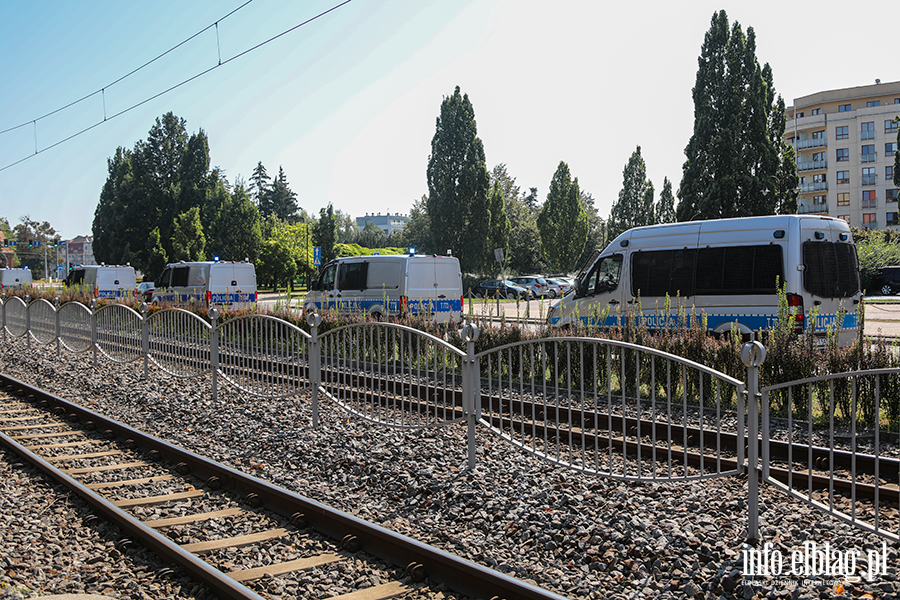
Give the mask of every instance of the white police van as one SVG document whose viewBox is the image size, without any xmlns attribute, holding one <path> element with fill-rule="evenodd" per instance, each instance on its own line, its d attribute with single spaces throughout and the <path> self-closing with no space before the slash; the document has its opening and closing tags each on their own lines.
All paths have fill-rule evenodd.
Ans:
<svg viewBox="0 0 900 600">
<path fill-rule="evenodd" d="M 424 316 L 430 320 L 443 323 L 461 319 L 463 301 L 461 275 L 458 259 L 450 256 L 411 255 L 381 255 L 338 258 L 324 266 L 317 280 L 313 281 L 304 303 L 304 310 L 331 310 L 347 314 L 352 313 L 368 314 L 377 318 L 407 314 Z"/>
<path fill-rule="evenodd" d="M 258 300 L 256 274 L 254 264 L 246 262 L 211 261 L 169 263 L 156 279 L 150 302 L 155 305 L 165 304 L 215 306 L 230 309 L 254 309 Z"/>
<path fill-rule="evenodd" d="M 722 334 L 734 327 L 743 334 L 769 329 L 777 320 L 779 305 L 778 286 L 783 286 L 790 309 L 795 312 L 794 330 L 799 333 L 807 328 L 807 322 L 815 315 L 813 330 L 821 342 L 829 329 L 840 320 L 839 342 L 848 345 L 858 331 L 858 309 L 861 297 L 857 253 L 849 227 L 843 220 L 817 216 L 783 215 L 675 223 L 634 228 L 618 236 L 601 252 L 597 250 L 576 279 L 576 289 L 551 307 L 547 320 L 552 327 L 578 323 L 605 326 L 623 325 L 628 310 L 639 311 L 643 320 L 651 329 L 677 323 L 681 314 L 690 323 L 692 312 L 697 319 L 705 318 L 708 329 Z M 668 294 L 670 309 L 665 311 Z M 679 313 L 679 301 L 684 307 Z"/>
<path fill-rule="evenodd" d="M 0 271 L 0 291 L 10 289 L 31 288 L 33 281 L 32 274 L 30 270 L 26 268 L 2 268 Z"/>
<path fill-rule="evenodd" d="M 132 297 L 135 286 L 135 273 L 134 268 L 128 265 L 123 266 L 115 265 L 76 265 L 71 269 L 64 282 L 65 286 L 82 288 L 84 292 L 98 298 L 118 300 Z"/>
</svg>

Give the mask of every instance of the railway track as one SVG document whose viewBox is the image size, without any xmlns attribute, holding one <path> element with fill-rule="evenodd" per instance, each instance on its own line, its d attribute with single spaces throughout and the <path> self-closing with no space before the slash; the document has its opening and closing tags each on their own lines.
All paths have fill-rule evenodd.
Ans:
<svg viewBox="0 0 900 600">
<path fill-rule="evenodd" d="M 301 577 L 307 569 L 331 568 L 344 562 L 349 580 L 355 580 L 352 566 L 362 562 L 367 573 L 378 573 L 376 584 L 334 597 L 343 600 L 375 600 L 400 597 L 419 591 L 429 583 L 441 583 L 460 594 L 488 598 L 560 599 L 556 595 L 351 516 L 175 446 L 7 376 L 0 376 L 0 442 L 86 501 L 98 515 L 116 524 L 130 537 L 155 552 L 163 561 L 176 564 L 223 599 L 263 598 L 259 583 L 269 576 Z M 234 565 L 233 549 L 254 546 L 259 565 Z"/>
<path fill-rule="evenodd" d="M 476 398 L 484 420 L 503 430 L 528 430 L 533 441 L 552 439 L 567 444 L 613 450 L 654 460 L 662 449 L 674 456 L 683 466 L 700 467 L 714 459 L 722 470 L 737 468 L 738 436 L 731 431 L 656 421 L 619 414 L 604 414 L 524 397 L 517 399 L 495 397 L 489 389 L 482 389 Z M 856 497 L 900 505 L 900 459 L 774 439 L 769 442 L 770 474 L 776 479 L 793 487 L 809 491 L 830 490 L 849 494 L 855 489 Z M 324 388 L 357 398 L 357 402 L 411 414 L 427 414 L 439 405 L 446 413 L 443 420 L 460 419 L 464 417 L 462 391 L 457 387 L 439 387 L 428 381 L 427 373 L 410 370 L 402 382 L 391 376 L 390 368 L 373 363 L 348 363 L 351 373 L 340 372 L 325 360 L 319 376 Z M 220 364 L 227 364 L 234 375 L 250 379 L 264 372 L 273 384 L 283 385 L 289 382 L 308 381 L 308 366 L 225 355 Z M 714 439 L 726 454 L 713 456 L 704 453 Z M 876 471 L 880 486 L 873 485 Z M 748 456 L 746 440 L 743 455 Z M 660 446 L 659 440 L 666 440 L 665 446 Z M 758 451 L 762 455 L 762 441 Z"/>
</svg>

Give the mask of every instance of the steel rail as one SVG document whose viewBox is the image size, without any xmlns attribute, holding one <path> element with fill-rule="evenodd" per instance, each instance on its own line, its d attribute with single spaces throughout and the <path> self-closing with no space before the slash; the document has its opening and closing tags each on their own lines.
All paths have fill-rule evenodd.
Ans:
<svg viewBox="0 0 900 600">
<path fill-rule="evenodd" d="M 27 397 L 63 408 L 70 421 L 92 422 L 99 428 L 111 431 L 145 452 L 158 451 L 159 456 L 175 463 L 183 463 L 192 475 L 211 481 L 212 477 L 220 487 L 247 497 L 254 493 L 255 504 L 295 521 L 299 519 L 316 531 L 335 540 L 353 540 L 356 548 L 408 571 L 418 569 L 421 577 L 427 577 L 458 592 L 476 597 L 519 598 L 527 600 L 564 600 L 564 597 L 407 537 L 208 459 L 126 425 L 107 418 L 101 414 L 1 373 L 0 383 L 25 391 Z M 233 580 L 229 583 L 218 576 L 229 578 L 133 518 L 116 517 L 118 523 L 124 530 L 163 558 L 181 565 L 186 571 L 229 599 L 261 598 Z M 54 467 L 30 451 L 37 466 L 74 490 L 105 516 L 119 509 L 68 477 L 59 478 Z M 4 435 L 0 439 L 18 452 L 20 445 Z"/>
</svg>

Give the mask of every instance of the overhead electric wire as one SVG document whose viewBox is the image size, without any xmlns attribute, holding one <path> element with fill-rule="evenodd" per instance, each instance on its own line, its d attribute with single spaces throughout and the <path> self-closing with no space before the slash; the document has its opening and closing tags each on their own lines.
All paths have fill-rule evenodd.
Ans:
<svg viewBox="0 0 900 600">
<path fill-rule="evenodd" d="M 197 32 L 171 48 L 128 73 L 120 77 L 111 83 L 103 87 L 46 114 L 18 125 L 0 131 L 0 135 L 32 124 L 55 114 L 73 106 L 102 92 L 127 78 L 167 55 L 208 30 L 218 25 L 218 23 L 226 19 L 252 2 L 254 0 L 248 0 L 243 4 L 236 8 L 212 24 Z"/>
<path fill-rule="evenodd" d="M 162 91 L 120 111 L 97 122 L 73 134 L 39 150 L 36 147 L 35 152 L 0 168 L 3 171 L 64 143 L 89 131 L 106 122 L 133 110 L 210 72 L 268 44 L 273 41 L 338 9 L 352 1 L 346 0 L 266 40 L 223 61 L 220 57 L 218 64 L 204 70 Z M 29 125 L 36 124 L 38 120 L 43 119 L 105 91 L 105 89 L 121 81 L 171 52 L 211 28 L 217 26 L 219 21 L 216 22 L 200 31 L 141 66 L 105 87 L 38 118 L 0 132 L 2 134 Z M 246 2 L 223 17 L 220 21 L 230 16 L 254 0 L 248 0 Z"/>
</svg>

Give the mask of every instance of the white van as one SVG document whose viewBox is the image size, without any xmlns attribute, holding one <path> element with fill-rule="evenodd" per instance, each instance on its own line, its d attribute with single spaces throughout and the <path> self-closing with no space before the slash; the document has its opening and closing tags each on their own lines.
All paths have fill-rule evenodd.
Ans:
<svg viewBox="0 0 900 600">
<path fill-rule="evenodd" d="M 678 304 L 683 301 L 682 316 L 706 319 L 708 329 L 722 334 L 734 327 L 743 334 L 767 329 L 777 322 L 779 299 L 776 286 L 784 286 L 788 306 L 796 313 L 794 329 L 799 333 L 815 313 L 814 333 L 822 339 L 844 311 L 839 339 L 842 344 L 849 344 L 858 330 L 858 308 L 861 297 L 857 254 L 849 227 L 843 220 L 817 216 L 785 215 L 688 222 L 641 227 L 629 230 L 612 241 L 603 252 L 596 252 L 576 279 L 576 289 L 550 308 L 548 320 L 553 327 L 577 323 L 607 326 L 623 325 L 627 309 L 640 307 L 642 317 L 649 328 L 664 327 L 679 319 Z M 667 294 L 670 301 L 670 311 L 665 310 Z"/>
<path fill-rule="evenodd" d="M 461 319 L 462 307 L 462 287 L 459 263 L 456 257 L 415 255 L 377 255 L 339 258 L 325 265 L 318 279 L 313 282 L 304 302 L 304 310 L 333 310 L 345 313 L 365 313 L 378 318 L 389 315 L 420 314 L 431 320 L 443 323 Z"/>
<path fill-rule="evenodd" d="M 255 307 L 258 299 L 256 274 L 254 264 L 246 262 L 207 261 L 169 263 L 156 279 L 150 302 L 155 305 L 163 303 L 184 305 L 195 304 L 206 306 L 214 305 L 229 309 L 251 309 Z"/>
<path fill-rule="evenodd" d="M 15 289 L 20 288 L 31 287 L 33 280 L 31 271 L 26 268 L 4 268 L 0 270 L 0 290 Z"/>
<path fill-rule="evenodd" d="M 76 265 L 70 271 L 63 283 L 67 286 L 82 287 L 85 292 L 97 298 L 120 300 L 132 297 L 135 286 L 135 272 L 133 267 L 129 266 L 107 265 Z"/>
</svg>

